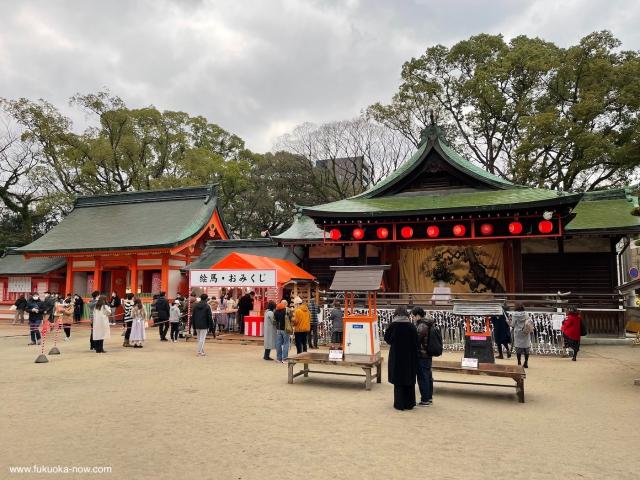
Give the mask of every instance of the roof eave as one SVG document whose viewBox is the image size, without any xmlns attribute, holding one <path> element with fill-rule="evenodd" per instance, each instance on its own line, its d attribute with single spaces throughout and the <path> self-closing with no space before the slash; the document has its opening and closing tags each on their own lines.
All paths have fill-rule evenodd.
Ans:
<svg viewBox="0 0 640 480">
<path fill-rule="evenodd" d="M 421 209 L 401 210 L 389 212 L 384 211 L 362 212 L 339 212 L 321 211 L 305 210 L 304 214 L 310 217 L 327 218 L 333 217 L 338 218 L 379 217 L 383 217 L 387 218 L 391 217 L 413 215 L 426 215 L 456 213 L 470 213 L 483 212 L 497 210 L 516 210 L 528 208 L 566 205 L 574 203 L 578 200 L 579 194 L 531 202 L 526 202 L 515 204 L 483 205 L 472 207 L 458 207 L 431 209 Z"/>
</svg>

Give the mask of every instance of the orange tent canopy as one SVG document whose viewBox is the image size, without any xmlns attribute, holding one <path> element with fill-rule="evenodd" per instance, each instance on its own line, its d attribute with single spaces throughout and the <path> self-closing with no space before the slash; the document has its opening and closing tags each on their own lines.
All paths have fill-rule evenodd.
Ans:
<svg viewBox="0 0 640 480">
<path fill-rule="evenodd" d="M 211 269 L 221 269 L 225 270 L 242 269 L 265 269 L 276 270 L 276 275 L 277 283 L 281 285 L 293 280 L 301 280 L 314 281 L 315 277 L 291 262 L 284 260 L 267 257 L 248 254 L 242 254 L 234 252 L 226 256 L 211 267 Z"/>
</svg>

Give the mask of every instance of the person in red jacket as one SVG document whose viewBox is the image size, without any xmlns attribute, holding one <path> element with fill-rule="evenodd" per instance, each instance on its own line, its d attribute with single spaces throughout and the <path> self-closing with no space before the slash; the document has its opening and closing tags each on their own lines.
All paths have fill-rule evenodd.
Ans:
<svg viewBox="0 0 640 480">
<path fill-rule="evenodd" d="M 565 346 L 573 350 L 573 354 L 572 361 L 576 361 L 577 356 L 580 346 L 580 342 L 582 330 L 581 324 L 582 320 L 575 307 L 570 307 L 567 316 L 562 325 L 561 330 L 563 334 Z"/>
</svg>

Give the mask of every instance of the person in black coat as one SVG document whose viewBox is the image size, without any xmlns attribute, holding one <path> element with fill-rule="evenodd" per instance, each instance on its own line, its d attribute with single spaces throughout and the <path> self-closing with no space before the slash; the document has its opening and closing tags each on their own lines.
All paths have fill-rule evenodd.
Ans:
<svg viewBox="0 0 640 480">
<path fill-rule="evenodd" d="M 244 317 L 248 315 L 254 308 L 254 304 L 255 292 L 251 291 L 240 298 L 238 305 L 238 309 L 237 314 L 239 331 L 242 335 L 244 332 Z"/>
<path fill-rule="evenodd" d="M 197 332 L 198 340 L 198 347 L 197 356 L 205 356 L 204 347 L 208 331 L 214 326 L 212 311 L 207 301 L 208 297 L 207 294 L 202 294 L 199 301 L 193 303 L 191 318 L 191 322 L 194 326 Z"/>
<path fill-rule="evenodd" d="M 398 410 L 412 410 L 416 404 L 415 388 L 418 360 L 418 336 L 416 327 L 412 324 L 407 315 L 407 309 L 403 307 L 398 307 L 395 312 L 393 321 L 384 333 L 384 339 L 390 346 L 388 365 L 388 381 L 394 385 L 394 408 Z"/>
<path fill-rule="evenodd" d="M 24 294 L 21 294 L 16 300 L 14 304 L 16 311 L 13 323 L 11 324 L 15 324 L 19 321 L 21 325 L 24 324 L 24 314 L 27 309 L 28 303 L 26 299 Z"/>
<path fill-rule="evenodd" d="M 34 293 L 28 303 L 27 308 L 29 315 L 29 324 L 31 341 L 30 345 L 40 344 L 41 340 L 40 326 L 42 322 L 45 309 L 44 303 L 39 297 L 38 293 Z"/>
<path fill-rule="evenodd" d="M 155 308 L 157 315 L 157 319 L 159 331 L 160 339 L 162 341 L 167 341 L 166 336 L 169 329 L 169 325 L 170 307 L 169 303 L 165 297 L 165 292 L 160 292 L 155 304 Z"/>
<path fill-rule="evenodd" d="M 498 359 L 504 359 L 502 348 L 504 346 L 506 350 L 507 356 L 509 359 L 511 356 L 511 352 L 509 346 L 511 339 L 510 327 L 504 315 L 492 316 L 491 321 L 493 325 L 493 335 L 498 351 Z"/>
<path fill-rule="evenodd" d="M 74 298 L 74 322 L 78 324 L 81 320 L 83 312 L 84 302 L 81 296 L 75 293 Z"/>
</svg>

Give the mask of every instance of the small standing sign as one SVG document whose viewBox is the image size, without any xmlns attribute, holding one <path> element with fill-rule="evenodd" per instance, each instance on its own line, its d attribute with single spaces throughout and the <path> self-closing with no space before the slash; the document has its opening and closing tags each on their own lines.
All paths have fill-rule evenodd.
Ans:
<svg viewBox="0 0 640 480">
<path fill-rule="evenodd" d="M 329 353 L 329 360 L 342 360 L 343 358 L 343 350 L 330 350 Z"/>
<path fill-rule="evenodd" d="M 478 368 L 478 359 L 476 358 L 463 358 L 462 361 L 462 367 L 465 368 Z"/>
</svg>

